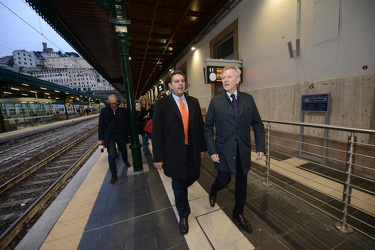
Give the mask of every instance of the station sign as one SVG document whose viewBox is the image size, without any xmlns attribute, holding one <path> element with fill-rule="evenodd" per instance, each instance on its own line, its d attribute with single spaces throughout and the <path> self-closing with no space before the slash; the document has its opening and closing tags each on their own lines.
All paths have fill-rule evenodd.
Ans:
<svg viewBox="0 0 375 250">
<path fill-rule="evenodd" d="M 314 94 L 312 95 L 302 95 L 301 102 L 302 100 L 302 111 L 319 112 L 328 112 L 329 108 L 330 94 Z"/>
<path fill-rule="evenodd" d="M 211 84 L 222 83 L 222 69 L 226 66 L 206 66 L 204 69 L 205 83 L 207 84 Z M 240 71 L 241 71 L 240 78 L 240 82 L 242 82 L 243 78 L 243 73 L 242 75 L 243 70 L 242 67 L 239 67 Z"/>
</svg>

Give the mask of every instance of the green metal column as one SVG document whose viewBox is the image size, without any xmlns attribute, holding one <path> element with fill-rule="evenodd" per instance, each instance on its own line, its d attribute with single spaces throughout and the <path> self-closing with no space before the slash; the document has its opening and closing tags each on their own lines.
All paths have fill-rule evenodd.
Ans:
<svg viewBox="0 0 375 250">
<path fill-rule="evenodd" d="M 112 25 L 117 42 L 120 53 L 123 78 L 123 82 L 127 107 L 129 114 L 130 125 L 131 135 L 131 141 L 130 148 L 132 152 L 132 157 L 133 161 L 134 171 L 142 171 L 143 169 L 142 159 L 141 152 L 141 147 L 138 134 L 136 123 L 137 123 L 135 105 L 134 94 L 131 71 L 130 68 L 129 53 L 129 49 L 131 37 L 129 30 L 130 30 L 130 20 L 128 20 L 126 16 L 125 5 L 125 0 L 96 0 L 98 4 L 108 10 L 110 14 L 110 18 L 109 20 Z"/>
<path fill-rule="evenodd" d="M 136 112 L 135 108 L 134 93 L 132 81 L 132 77 L 130 69 L 129 53 L 130 37 L 129 39 L 119 36 L 116 32 L 116 37 L 118 42 L 119 50 L 120 48 L 122 70 L 123 74 L 123 80 L 125 93 L 125 97 L 127 101 L 127 108 L 129 113 L 131 134 L 131 141 L 130 148 L 132 152 L 133 166 L 134 164 L 134 171 L 142 171 L 143 169 L 142 158 L 141 154 L 139 138 L 137 128 Z"/>
</svg>

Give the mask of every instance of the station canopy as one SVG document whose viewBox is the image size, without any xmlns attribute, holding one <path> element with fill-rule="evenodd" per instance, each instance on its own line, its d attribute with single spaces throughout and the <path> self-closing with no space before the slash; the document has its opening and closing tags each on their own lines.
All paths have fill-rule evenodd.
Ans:
<svg viewBox="0 0 375 250">
<path fill-rule="evenodd" d="M 184 55 L 190 51 L 190 47 L 195 45 L 228 13 L 242 0 L 111 0 L 81 0 L 77 1 L 55 0 L 26 0 L 34 9 L 40 15 L 101 75 L 119 92 L 124 96 L 123 73 L 120 51 L 113 27 L 111 23 L 111 14 L 105 6 L 119 6 L 126 12 L 127 22 L 129 22 L 130 44 L 128 50 L 130 61 L 130 70 L 135 99 L 138 98 L 158 83 L 161 78 L 169 72 Z"/>
<path fill-rule="evenodd" d="M 27 98 L 25 97 L 34 98 L 51 99 L 51 102 L 63 102 L 66 100 L 71 100 L 75 102 L 81 102 L 85 103 L 89 102 L 93 103 L 97 103 L 107 100 L 97 96 L 89 94 L 60 85 L 52 83 L 29 76 L 24 74 L 20 74 L 6 69 L 0 68 L 0 97 L 3 101 L 7 98 Z"/>
</svg>

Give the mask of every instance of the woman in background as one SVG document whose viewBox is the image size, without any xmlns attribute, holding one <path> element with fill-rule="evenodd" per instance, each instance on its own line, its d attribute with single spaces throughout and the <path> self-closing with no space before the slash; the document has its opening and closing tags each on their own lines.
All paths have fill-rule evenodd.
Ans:
<svg viewBox="0 0 375 250">
<path fill-rule="evenodd" d="M 145 131 L 144 130 L 144 126 L 146 125 L 147 121 L 151 119 L 152 115 L 152 108 L 149 103 L 148 99 L 144 96 L 141 96 L 136 106 L 137 123 L 138 135 L 139 133 L 142 137 L 142 149 L 144 154 L 148 154 L 148 145 L 147 147 L 148 142 L 148 138 Z"/>
</svg>

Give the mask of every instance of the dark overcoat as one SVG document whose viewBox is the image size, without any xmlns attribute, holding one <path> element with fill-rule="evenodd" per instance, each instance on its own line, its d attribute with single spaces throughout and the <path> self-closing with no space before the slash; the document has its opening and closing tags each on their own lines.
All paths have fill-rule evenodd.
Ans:
<svg viewBox="0 0 375 250">
<path fill-rule="evenodd" d="M 236 175 L 236 156 L 237 140 L 238 143 L 243 173 L 247 173 L 250 169 L 251 165 L 251 159 L 250 154 L 251 148 L 250 127 L 252 127 L 254 132 L 256 147 L 256 152 L 265 152 L 265 135 L 264 126 L 254 100 L 250 94 L 238 91 L 237 101 L 239 118 L 237 123 L 232 105 L 231 100 L 225 92 L 218 95 L 212 99 L 209 105 L 204 126 L 204 132 L 209 155 L 219 154 L 220 163 L 215 163 L 215 169 Z"/>
<path fill-rule="evenodd" d="M 160 99 L 155 103 L 153 113 L 152 145 L 154 162 L 163 162 L 164 174 L 172 178 L 186 179 L 187 170 L 186 165 L 185 139 L 181 114 L 179 109 L 171 94 L 167 97 Z M 193 152 L 193 160 L 199 176 L 200 170 L 200 164 L 201 160 L 200 153 L 207 151 L 203 130 L 203 119 L 200 107 L 199 102 L 196 98 L 189 96 L 185 96 L 188 105 L 189 117 L 189 124 L 188 128 L 189 132 L 189 146 Z"/>
<path fill-rule="evenodd" d="M 116 111 L 116 115 L 113 114 L 113 111 L 111 107 L 107 106 L 100 111 L 99 121 L 98 136 L 98 140 L 103 140 L 105 145 L 108 145 L 109 141 L 109 140 L 113 135 L 113 126 L 114 128 L 116 122 L 116 126 L 119 130 L 119 134 L 120 133 L 124 136 L 125 140 L 125 142 L 130 133 L 129 120 L 127 109 L 119 107 L 118 107 Z"/>
</svg>

